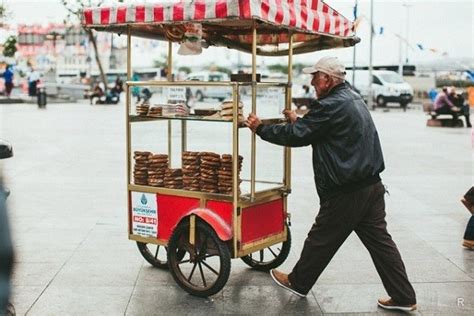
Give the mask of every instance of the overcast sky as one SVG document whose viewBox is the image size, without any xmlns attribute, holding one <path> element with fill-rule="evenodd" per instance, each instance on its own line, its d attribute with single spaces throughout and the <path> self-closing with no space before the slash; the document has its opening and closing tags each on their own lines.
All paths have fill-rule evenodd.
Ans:
<svg viewBox="0 0 474 316">
<path fill-rule="evenodd" d="M 474 9 L 473 0 L 443 0 L 439 1 L 427 0 L 412 0 L 408 9 L 409 15 L 409 25 L 408 40 L 412 46 L 408 51 L 409 62 L 419 62 L 439 59 L 445 51 L 449 57 L 470 57 L 474 56 L 473 29 L 473 23 Z M 403 6 L 404 1 L 374 0 L 374 24 L 376 32 L 380 32 L 380 27 L 384 28 L 383 34 L 374 37 L 374 64 L 397 64 L 400 56 L 399 51 L 399 41 L 395 35 L 400 33 L 403 38 L 407 38 L 407 8 Z M 10 21 L 14 23 L 30 23 L 61 22 L 67 14 L 58 0 L 2 0 L 8 6 L 12 14 Z M 367 64 L 369 59 L 369 36 L 370 0 L 358 0 L 358 15 L 364 17 L 357 32 L 362 41 L 357 46 L 357 64 Z M 320 56 L 335 55 L 348 64 L 352 62 L 352 48 L 326 51 L 296 57 L 296 61 L 307 61 Z M 326 0 L 327 3 L 347 17 L 352 20 L 355 0 Z M 216 56 L 221 56 L 221 63 L 235 55 L 224 53 L 216 53 L 216 50 L 211 50 L 202 57 L 207 60 L 216 60 Z M 420 50 L 415 44 L 421 44 L 425 50 Z M 437 53 L 432 52 L 428 49 L 436 49 Z M 402 51 L 405 60 L 405 46 Z M 150 1 L 135 1 L 136 2 L 154 2 Z M 274 63 L 270 59 L 267 63 Z M 274 61 L 283 61 L 281 58 Z M 245 59 L 249 55 L 243 55 Z"/>
</svg>

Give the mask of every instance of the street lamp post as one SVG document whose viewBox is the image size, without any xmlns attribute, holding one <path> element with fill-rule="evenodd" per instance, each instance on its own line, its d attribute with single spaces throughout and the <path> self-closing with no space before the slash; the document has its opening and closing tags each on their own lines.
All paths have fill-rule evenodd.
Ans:
<svg viewBox="0 0 474 316">
<path fill-rule="evenodd" d="M 406 42 L 406 50 L 405 55 L 406 53 L 406 58 L 405 63 L 408 64 L 409 60 L 409 54 L 408 56 L 409 48 L 409 10 L 412 5 L 411 5 L 406 2 L 405 1 L 402 5 L 406 8 L 406 34 L 405 38 Z"/>
<path fill-rule="evenodd" d="M 370 38 L 369 59 L 369 76 L 368 97 L 368 108 L 374 110 L 375 108 L 373 100 L 373 89 L 372 85 L 373 81 L 372 75 L 373 65 L 372 67 L 373 51 L 373 37 L 374 33 L 373 24 L 373 0 L 371 0 L 370 5 Z"/>
</svg>

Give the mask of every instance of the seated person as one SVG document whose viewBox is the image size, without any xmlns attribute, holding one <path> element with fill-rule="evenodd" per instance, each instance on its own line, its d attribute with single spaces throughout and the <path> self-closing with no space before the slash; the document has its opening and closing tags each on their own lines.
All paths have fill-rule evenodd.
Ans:
<svg viewBox="0 0 474 316">
<path fill-rule="evenodd" d="M 91 95 L 90 96 L 90 104 L 93 104 L 93 100 L 94 98 L 98 98 L 100 99 L 103 95 L 104 97 L 104 91 L 102 87 L 104 86 L 102 82 L 100 82 L 95 85 Z"/>
<path fill-rule="evenodd" d="M 460 109 L 455 106 L 449 98 L 448 95 L 448 89 L 447 87 L 443 87 L 442 92 L 438 93 L 433 104 L 434 111 L 438 114 L 450 114 L 453 116 L 453 120 L 457 120 Z"/>
<path fill-rule="evenodd" d="M 460 109 L 460 114 L 464 116 L 465 118 L 466 123 L 466 127 L 472 127 L 470 120 L 470 112 L 469 105 L 465 103 L 465 99 L 462 94 L 456 92 L 456 91 L 454 87 L 452 87 L 448 95 L 448 99 L 454 104 L 454 106 Z"/>
</svg>

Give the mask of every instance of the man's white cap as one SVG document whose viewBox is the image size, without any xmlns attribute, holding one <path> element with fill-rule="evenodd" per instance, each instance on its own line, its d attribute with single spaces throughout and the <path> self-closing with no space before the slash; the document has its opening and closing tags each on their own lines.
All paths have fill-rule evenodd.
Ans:
<svg viewBox="0 0 474 316">
<path fill-rule="evenodd" d="M 342 79 L 345 79 L 345 74 L 346 74 L 344 65 L 335 57 L 322 57 L 313 67 L 307 67 L 302 69 L 303 73 L 309 74 L 313 74 L 319 71 L 334 77 Z"/>
</svg>

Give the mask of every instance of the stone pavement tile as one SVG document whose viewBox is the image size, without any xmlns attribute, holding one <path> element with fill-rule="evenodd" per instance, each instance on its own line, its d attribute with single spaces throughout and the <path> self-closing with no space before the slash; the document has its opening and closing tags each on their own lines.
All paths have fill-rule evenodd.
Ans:
<svg viewBox="0 0 474 316">
<path fill-rule="evenodd" d="M 15 265 L 12 276 L 11 280 L 12 286 L 46 286 L 53 279 L 57 272 L 62 268 L 63 262 L 57 262 L 35 263 L 23 262 Z"/>
<path fill-rule="evenodd" d="M 473 281 L 474 282 L 474 259 L 468 259 L 454 258 L 449 260 L 453 263 L 468 275 Z M 474 283 L 473 285 L 474 288 Z"/>
<path fill-rule="evenodd" d="M 226 284 L 226 288 L 228 286 L 272 286 L 275 284 L 269 273 L 265 271 L 258 271 L 251 268 L 244 263 L 239 259 L 233 259 L 231 263 L 232 264 L 231 271 L 229 278 Z M 283 268 L 281 271 L 285 271 Z"/>
<path fill-rule="evenodd" d="M 462 246 L 462 235 L 460 238 L 454 241 L 438 242 L 431 242 L 430 245 L 440 253 L 444 256 L 449 259 L 469 259 L 474 260 L 474 251 L 469 250 L 463 247 Z"/>
<path fill-rule="evenodd" d="M 419 311 L 423 314 L 435 313 L 438 315 L 474 315 L 474 282 L 446 282 L 444 283 L 415 283 L 414 285 L 417 297 Z"/>
<path fill-rule="evenodd" d="M 163 269 L 157 268 L 151 265 L 142 258 L 142 267 L 139 273 L 136 284 L 137 287 L 149 287 L 167 285 L 177 285 L 170 273 L 168 269 Z"/>
<path fill-rule="evenodd" d="M 61 286 L 50 285 L 46 290 L 32 307 L 27 315 L 123 315 L 130 297 L 133 290 L 133 286 L 84 286 L 79 282 Z"/>
<path fill-rule="evenodd" d="M 226 302 L 223 300 L 223 296 L 221 292 L 209 298 L 201 298 L 190 295 L 175 284 L 176 285 L 136 286 L 132 295 L 126 311 L 126 315 L 181 315 L 185 314 L 200 315 L 211 315 L 222 314 L 223 306 Z"/>
<path fill-rule="evenodd" d="M 120 265 L 134 265 L 138 266 L 142 263 L 142 258 L 136 247 L 132 247 L 132 249 L 123 249 L 111 247 L 101 247 L 90 250 L 89 248 L 86 249 L 80 248 L 75 251 L 70 260 L 71 263 L 88 263 L 92 264 L 97 263 L 107 264 L 116 263 L 114 264 L 120 263 Z"/>
<path fill-rule="evenodd" d="M 83 286 L 110 287 L 121 287 L 132 286 L 135 284 L 140 268 L 140 264 L 123 264 L 119 262 L 112 263 L 96 262 L 91 263 L 75 262 L 70 261 L 64 266 L 55 278 L 53 282 L 54 286 L 67 286 L 73 284 L 79 284 Z"/>
<path fill-rule="evenodd" d="M 326 313 L 349 313 L 353 312 L 358 313 L 371 313 L 384 312 L 377 305 L 377 299 L 386 296 L 385 291 L 382 284 L 319 284 L 319 282 L 313 287 L 312 291 L 323 312 Z"/>
<path fill-rule="evenodd" d="M 22 248 L 36 248 L 38 250 L 52 249 L 63 250 L 70 250 L 76 248 L 86 237 L 90 229 L 84 228 L 86 229 L 64 230 L 52 230 L 49 232 L 26 232 L 19 237 L 14 239 L 15 247 Z M 16 231 L 15 236 L 20 235 Z"/>
<path fill-rule="evenodd" d="M 126 227 L 126 221 L 124 217 L 123 226 L 121 227 L 114 224 L 96 224 L 87 236 L 87 238 L 80 244 L 79 250 L 90 250 L 106 248 L 113 248 L 121 250 L 129 250 L 135 247 L 136 249 L 136 242 L 128 239 L 128 233 Z"/>
<path fill-rule="evenodd" d="M 12 290 L 11 301 L 14 306 L 17 315 L 24 315 L 27 311 L 41 294 L 45 286 L 14 286 Z"/>
<path fill-rule="evenodd" d="M 279 287 L 271 286 L 255 286 L 251 285 L 229 286 L 225 286 L 223 290 L 212 297 L 206 298 L 199 298 L 190 295 L 176 285 L 172 286 L 158 286 L 136 287 L 127 310 L 127 315 L 180 315 L 184 314 L 201 315 L 232 314 L 230 315 L 251 315 L 302 314 L 308 314 L 315 315 L 320 314 L 320 309 L 314 297 L 309 296 L 305 299 L 301 299 Z"/>
<path fill-rule="evenodd" d="M 427 258 L 431 258 L 434 260 L 439 260 L 445 257 L 437 251 L 430 243 L 418 237 L 414 234 L 412 232 L 408 232 L 402 236 L 397 232 L 396 234 L 392 234 L 394 242 L 395 242 L 398 248 L 403 260 L 413 259 L 414 260 L 423 260 Z"/>
<path fill-rule="evenodd" d="M 16 265 L 20 265 L 24 263 L 62 263 L 69 259 L 74 253 L 74 249 L 70 249 L 66 250 L 57 249 L 52 246 L 46 247 L 42 247 L 40 252 L 36 246 L 25 246 L 23 247 L 15 247 L 15 261 Z"/>
<path fill-rule="evenodd" d="M 224 288 L 223 292 L 225 304 L 223 305 L 225 314 L 231 314 L 235 313 L 249 315 L 282 315 L 297 314 L 322 315 L 321 309 L 311 291 L 306 298 L 301 298 L 282 288 L 274 284 L 267 286 L 262 285 L 258 286 L 248 285 L 243 284 L 239 286 L 229 286 Z"/>
<path fill-rule="evenodd" d="M 372 262 L 365 260 L 361 261 L 351 260 L 340 261 L 340 260 L 336 262 L 330 262 L 319 278 L 316 284 L 368 284 L 379 283 L 380 279 Z"/>
<path fill-rule="evenodd" d="M 404 261 L 408 276 L 411 282 L 443 282 L 466 281 L 473 281 L 471 277 L 463 271 L 455 264 L 447 259 L 443 259 L 434 261 L 427 257 L 425 260 L 414 260 L 408 259 Z"/>
<path fill-rule="evenodd" d="M 312 288 L 316 298 L 324 313 L 378 313 L 384 311 L 378 307 L 376 302 L 379 297 L 388 297 L 382 285 L 368 284 L 357 284 L 317 285 Z M 445 315 L 472 314 L 474 311 L 474 298 L 473 282 L 446 282 L 444 283 L 413 283 L 417 297 L 418 312 L 422 314 L 434 312 L 440 315 Z"/>
</svg>

